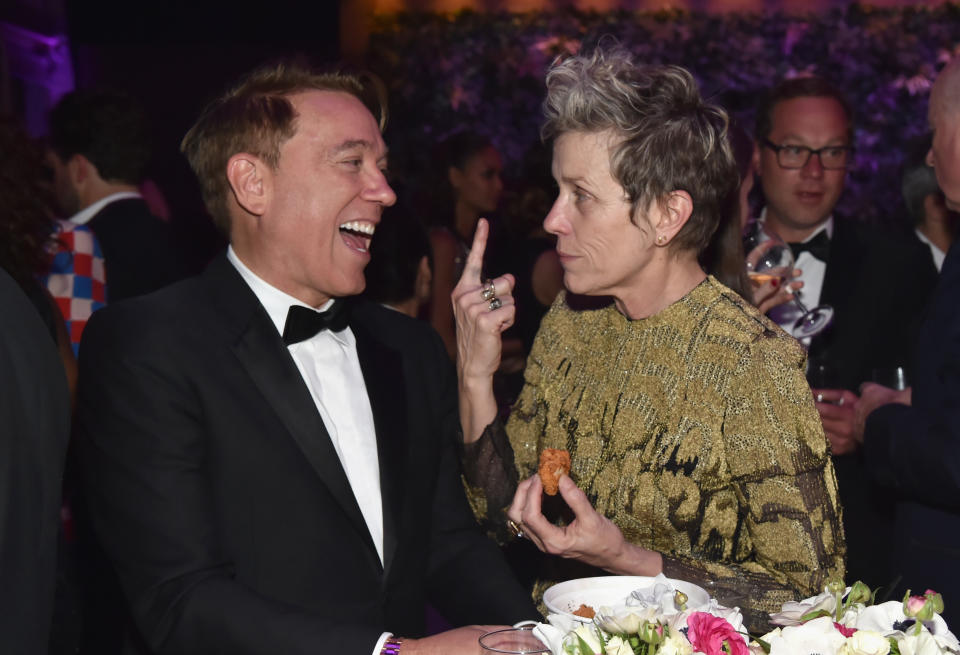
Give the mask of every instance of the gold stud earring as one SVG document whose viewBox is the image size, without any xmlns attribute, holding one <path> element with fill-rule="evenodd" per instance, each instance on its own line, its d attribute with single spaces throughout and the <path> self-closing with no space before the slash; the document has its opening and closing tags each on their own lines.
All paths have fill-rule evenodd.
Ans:
<svg viewBox="0 0 960 655">
<path fill-rule="evenodd" d="M 666 238 L 665 236 L 661 234 L 656 237 L 656 242 L 661 245 L 663 244 Z"/>
</svg>

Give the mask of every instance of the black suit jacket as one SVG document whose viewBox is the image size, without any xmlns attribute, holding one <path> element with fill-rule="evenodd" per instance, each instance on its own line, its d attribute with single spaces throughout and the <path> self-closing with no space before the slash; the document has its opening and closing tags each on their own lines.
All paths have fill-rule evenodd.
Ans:
<svg viewBox="0 0 960 655">
<path fill-rule="evenodd" d="M 915 239 L 898 238 L 892 234 L 839 217 L 835 220 L 820 301 L 835 308 L 832 326 L 812 340 L 809 352 L 811 362 L 824 361 L 829 363 L 831 386 L 856 391 L 862 382 L 870 380 L 874 369 L 909 365 L 923 312 L 937 282 L 937 273 L 928 254 Z"/>
<path fill-rule="evenodd" d="M 918 329 L 927 302 L 936 283 L 937 275 L 928 255 L 915 239 L 897 238 L 878 229 L 841 218 L 835 220 L 820 301 L 833 307 L 836 312 L 830 329 L 812 339 L 809 353 L 811 365 L 824 362 L 829 368 L 826 386 L 857 391 L 862 382 L 871 380 L 874 370 L 899 366 L 909 369 Z M 848 581 L 862 580 L 872 587 L 883 586 L 883 593 L 888 592 L 895 575 L 889 549 L 877 547 L 877 531 L 887 532 L 893 529 L 893 512 L 891 499 L 872 483 L 860 452 L 834 457 L 846 532 Z"/>
<path fill-rule="evenodd" d="M 29 655 L 47 652 L 53 610 L 62 479 L 69 432 L 70 406 L 65 372 L 54 343 L 34 307 L 15 282 L 0 268 L 0 432 L 0 594 L 0 650 L 5 653 Z"/>
<path fill-rule="evenodd" d="M 89 221 L 88 225 L 98 240 L 105 262 L 108 302 L 113 302 L 155 291 L 178 280 L 184 276 L 185 267 L 182 256 L 175 244 L 169 226 L 150 212 L 145 202 L 139 198 L 126 198 L 109 203 Z"/>
<path fill-rule="evenodd" d="M 80 362 L 79 412 L 87 487 L 94 525 L 114 563 L 143 639 L 155 653 L 308 654 L 327 652 L 369 655 L 382 630 L 413 637 L 424 633 L 424 604 L 428 597 L 452 622 L 512 622 L 534 615 L 532 603 L 509 572 L 496 546 L 481 534 L 464 499 L 456 453 L 456 379 L 438 336 L 418 322 L 376 305 L 356 302 L 351 320 L 377 431 L 385 536 L 383 569 L 334 448 L 298 369 L 263 307 L 230 263 L 222 256 L 202 275 L 154 294 L 96 312 L 86 328 Z"/>
<path fill-rule="evenodd" d="M 903 576 L 897 592 L 901 597 L 907 587 L 918 593 L 928 588 L 944 591 L 946 599 L 944 617 L 955 626 L 960 618 L 960 537 L 960 243 L 954 243 L 947 255 L 941 273 L 941 279 L 921 330 L 913 367 L 912 406 L 894 404 L 880 407 L 869 415 L 865 429 L 864 448 L 867 465 L 879 483 L 892 490 L 897 501 L 895 529 L 888 537 L 895 555 L 896 572 Z"/>
</svg>

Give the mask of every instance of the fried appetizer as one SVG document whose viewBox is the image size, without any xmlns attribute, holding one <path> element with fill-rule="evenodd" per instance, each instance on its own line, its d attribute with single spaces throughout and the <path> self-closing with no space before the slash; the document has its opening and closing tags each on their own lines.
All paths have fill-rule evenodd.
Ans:
<svg viewBox="0 0 960 655">
<path fill-rule="evenodd" d="M 547 448 L 543 450 L 540 456 L 539 473 L 545 494 L 552 496 L 557 494 L 559 489 L 558 486 L 560 475 L 569 475 L 571 463 L 569 451 L 564 450 Z"/>
</svg>

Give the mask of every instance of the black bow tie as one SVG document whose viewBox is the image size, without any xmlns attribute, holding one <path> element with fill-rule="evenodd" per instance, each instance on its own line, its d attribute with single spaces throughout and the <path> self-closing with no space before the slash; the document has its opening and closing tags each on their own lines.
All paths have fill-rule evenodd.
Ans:
<svg viewBox="0 0 960 655">
<path fill-rule="evenodd" d="M 334 332 L 338 332 L 346 328 L 348 324 L 349 313 L 347 309 L 347 303 L 342 300 L 335 300 L 332 306 L 325 311 L 321 312 L 302 306 L 293 306 L 289 308 L 282 336 L 284 343 L 288 346 L 311 338 L 323 330 L 328 329 Z"/>
<path fill-rule="evenodd" d="M 830 239 L 825 230 L 821 230 L 814 238 L 804 242 L 798 243 L 788 243 L 796 260 L 802 252 L 809 252 L 812 256 L 826 263 L 829 253 Z"/>
</svg>

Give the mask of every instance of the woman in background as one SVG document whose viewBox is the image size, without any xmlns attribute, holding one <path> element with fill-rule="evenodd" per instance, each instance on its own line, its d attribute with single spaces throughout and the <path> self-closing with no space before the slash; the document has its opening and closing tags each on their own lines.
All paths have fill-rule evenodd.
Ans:
<svg viewBox="0 0 960 655">
<path fill-rule="evenodd" d="M 434 270 L 429 318 L 431 324 L 441 336 L 451 357 L 456 357 L 455 328 L 450 295 L 462 272 L 471 237 L 481 216 L 488 216 L 497 210 L 503 189 L 501 156 L 487 138 L 471 131 L 462 131 L 448 138 L 441 146 L 443 169 L 448 195 L 443 198 L 446 204 L 438 209 L 431 218 L 434 226 L 430 231 L 430 240 Z"/>
</svg>

